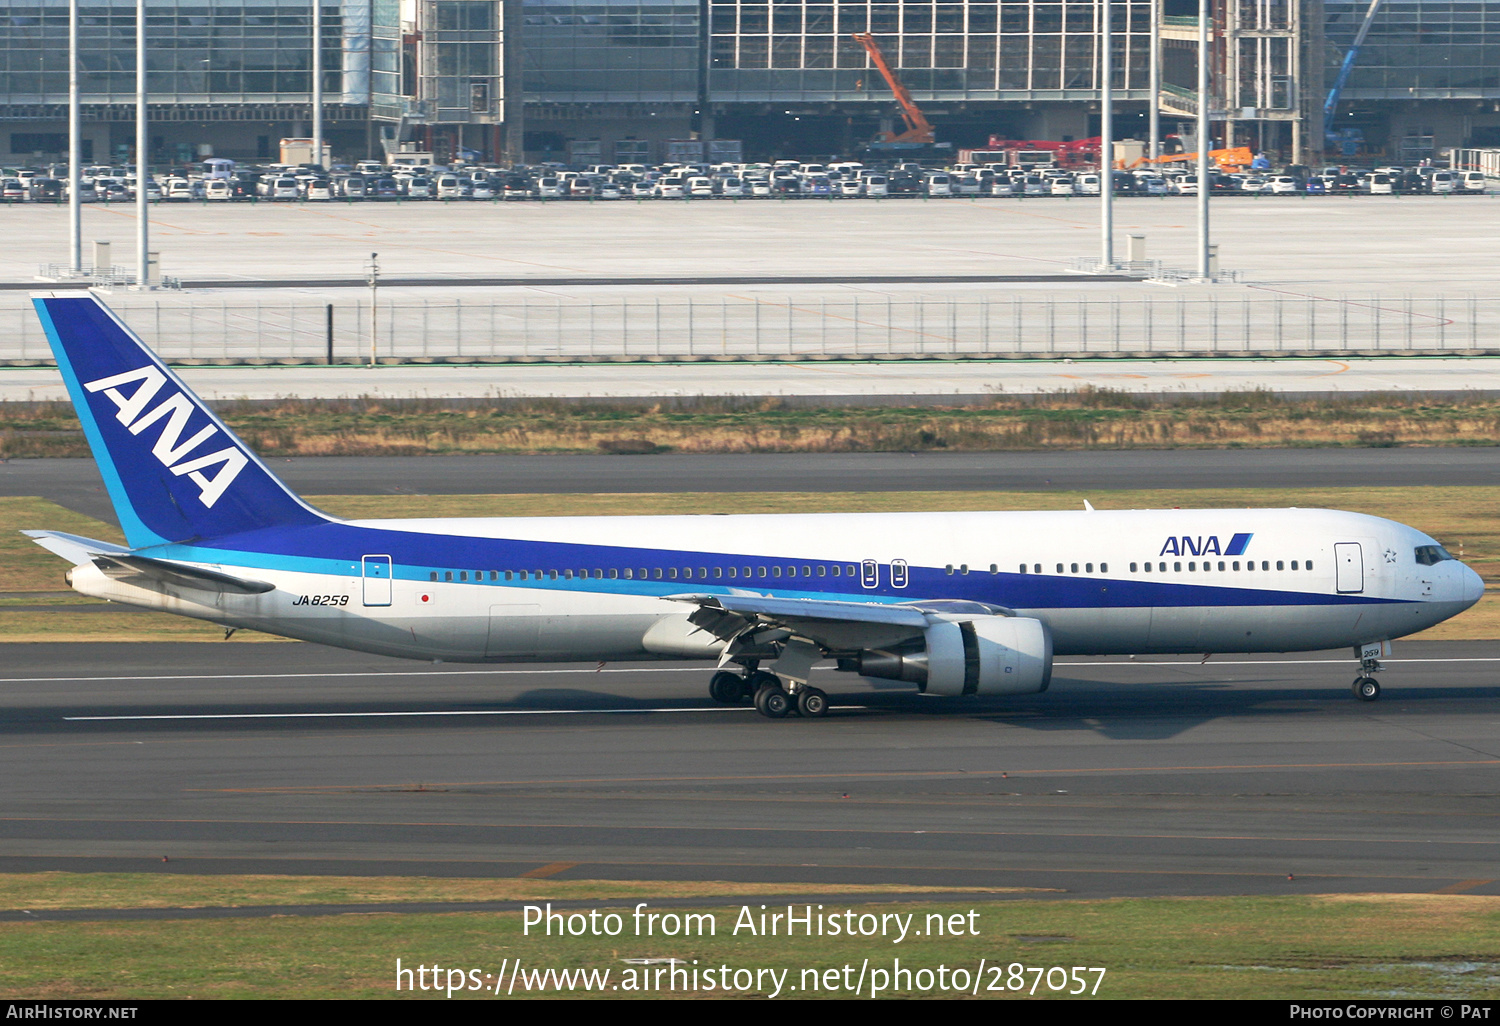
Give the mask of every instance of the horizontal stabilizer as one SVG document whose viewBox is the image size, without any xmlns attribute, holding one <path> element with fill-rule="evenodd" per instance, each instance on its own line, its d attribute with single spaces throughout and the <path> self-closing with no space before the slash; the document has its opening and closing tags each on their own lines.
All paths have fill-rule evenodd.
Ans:
<svg viewBox="0 0 1500 1026">
<path fill-rule="evenodd" d="M 49 551 L 75 565 L 86 562 L 101 554 L 124 554 L 130 552 L 128 548 L 115 544 L 57 531 L 26 530 L 21 533 Z"/>
<path fill-rule="evenodd" d="M 93 561 L 106 576 L 116 580 L 128 581 L 135 577 L 145 577 L 156 582 L 198 590 L 244 594 L 261 594 L 274 590 L 274 584 L 242 578 L 183 564 L 130 554 L 102 554 L 94 557 Z"/>
</svg>

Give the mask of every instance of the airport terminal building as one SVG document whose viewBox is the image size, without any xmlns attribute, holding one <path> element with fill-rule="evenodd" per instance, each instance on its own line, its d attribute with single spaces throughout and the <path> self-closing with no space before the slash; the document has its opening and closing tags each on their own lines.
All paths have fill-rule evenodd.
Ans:
<svg viewBox="0 0 1500 1026">
<path fill-rule="evenodd" d="M 682 142 L 742 141 L 746 158 L 847 154 L 900 120 L 892 92 L 853 33 L 868 32 L 943 140 L 956 147 L 983 146 L 990 137 L 1073 140 L 1098 133 L 1100 17 L 1109 10 L 1117 137 L 1144 137 L 1155 51 L 1164 133 L 1196 114 L 1197 4 L 1191 0 L 955 0 L 948 2 L 775 3 L 733 0 L 319 0 L 325 132 L 338 159 L 378 156 L 402 146 L 452 156 L 601 163 L 666 160 Z M 1370 8 L 1367 0 L 1217 0 L 1209 55 L 1216 136 L 1295 160 L 1346 157 L 1412 164 L 1457 146 L 1500 144 L 1500 0 L 1382 0 L 1329 126 L 1323 124 L 1324 100 Z M 152 164 L 185 163 L 209 155 L 275 161 L 281 137 L 309 135 L 312 109 L 313 20 L 310 0 L 148 0 L 147 19 Z M 0 0 L 0 162 L 37 164 L 60 159 L 66 150 L 68 7 L 66 0 Z M 80 74 L 87 162 L 133 160 L 136 20 L 133 1 L 80 0 Z"/>
</svg>

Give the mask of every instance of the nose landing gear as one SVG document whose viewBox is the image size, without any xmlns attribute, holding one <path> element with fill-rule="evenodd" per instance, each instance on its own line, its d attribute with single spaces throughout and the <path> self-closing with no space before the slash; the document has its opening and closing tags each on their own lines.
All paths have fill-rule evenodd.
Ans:
<svg viewBox="0 0 1500 1026">
<path fill-rule="evenodd" d="M 1372 702 L 1379 699 L 1381 691 L 1380 685 L 1373 675 L 1385 669 L 1379 660 L 1383 644 L 1373 644 L 1355 648 L 1356 653 L 1360 658 L 1360 674 L 1352 684 L 1353 695 L 1361 701 Z"/>
</svg>

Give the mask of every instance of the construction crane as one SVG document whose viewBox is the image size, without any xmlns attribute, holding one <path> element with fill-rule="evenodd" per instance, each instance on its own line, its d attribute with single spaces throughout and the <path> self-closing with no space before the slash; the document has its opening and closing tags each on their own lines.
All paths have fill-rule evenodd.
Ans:
<svg viewBox="0 0 1500 1026">
<path fill-rule="evenodd" d="M 881 132 L 877 145 L 902 146 L 931 146 L 935 140 L 933 128 L 889 66 L 878 44 L 870 33 L 856 33 L 851 37 L 863 46 L 873 63 L 884 78 L 901 108 L 902 116 L 908 130 L 902 133 Z"/>
<path fill-rule="evenodd" d="M 1355 141 L 1333 124 L 1341 94 L 1346 85 L 1361 49 L 1383 0 L 1371 0 L 1362 22 L 1351 45 L 1344 58 L 1339 71 L 1325 101 L 1323 114 L 1326 143 L 1337 145 Z M 1345 155 L 1353 155 L 1351 147 Z"/>
</svg>

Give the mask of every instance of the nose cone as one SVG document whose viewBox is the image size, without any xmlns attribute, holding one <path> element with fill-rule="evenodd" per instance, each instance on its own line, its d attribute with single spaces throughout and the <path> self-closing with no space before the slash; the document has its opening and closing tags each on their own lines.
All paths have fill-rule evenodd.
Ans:
<svg viewBox="0 0 1500 1026">
<path fill-rule="evenodd" d="M 1462 569 L 1460 584 L 1460 591 L 1466 608 L 1477 603 L 1484 593 L 1484 583 L 1482 578 L 1472 569 L 1465 565 Z"/>
</svg>

